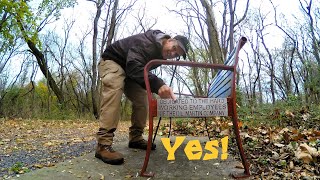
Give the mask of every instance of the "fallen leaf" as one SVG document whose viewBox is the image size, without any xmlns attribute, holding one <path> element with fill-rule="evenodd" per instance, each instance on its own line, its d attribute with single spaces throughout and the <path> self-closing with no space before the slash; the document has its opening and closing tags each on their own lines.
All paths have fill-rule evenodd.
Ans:
<svg viewBox="0 0 320 180">
<path fill-rule="evenodd" d="M 248 133 L 242 132 L 239 134 L 243 137 L 245 138 L 243 139 L 251 139 L 251 137 Z"/>
<path fill-rule="evenodd" d="M 21 143 L 24 142 L 24 139 L 20 138 L 17 138 L 16 141 L 17 143 Z"/>
<path fill-rule="evenodd" d="M 280 156 L 279 155 L 277 152 L 273 151 L 272 152 L 273 155 L 272 156 L 273 159 L 278 160 Z"/>
<path fill-rule="evenodd" d="M 220 132 L 220 135 L 223 136 L 229 136 L 230 134 L 230 129 L 228 129 L 230 128 L 226 129 Z"/>
<path fill-rule="evenodd" d="M 55 144 L 51 142 L 47 142 L 42 145 L 46 147 L 52 146 Z"/>
<path fill-rule="evenodd" d="M 290 137 L 288 132 L 284 132 L 283 134 L 283 138 L 286 144 L 289 144 L 290 141 Z"/>
<path fill-rule="evenodd" d="M 293 169 L 294 168 L 294 164 L 293 161 L 290 161 L 289 166 L 290 169 Z"/>
<path fill-rule="evenodd" d="M 244 168 L 243 164 L 238 164 L 234 167 L 240 169 L 244 169 Z"/>
<path fill-rule="evenodd" d="M 267 133 L 267 131 L 266 130 L 262 130 L 261 133 L 262 135 L 266 135 Z"/>
<path fill-rule="evenodd" d="M 83 140 L 79 138 L 74 138 L 70 141 L 72 141 L 72 143 L 76 143 L 83 142 Z"/>
<path fill-rule="evenodd" d="M 305 164 L 309 164 L 312 160 L 313 162 L 313 157 L 317 157 L 319 156 L 319 152 L 317 152 L 317 150 L 315 148 L 311 147 L 304 143 L 305 144 L 301 144 L 295 153 L 295 154 L 297 158 L 302 160 Z"/>
<path fill-rule="evenodd" d="M 104 175 L 103 175 L 99 173 L 100 177 L 100 180 L 104 180 L 105 179 Z"/>
<path fill-rule="evenodd" d="M 296 152 L 296 156 L 299 160 L 300 158 L 304 163 L 309 164 L 312 160 L 312 156 L 310 154 L 303 152 L 298 152 L 297 154 Z"/>
<path fill-rule="evenodd" d="M 125 178 L 132 178 L 134 176 L 130 175 L 126 175 Z"/>
<path fill-rule="evenodd" d="M 39 169 L 44 167 L 44 165 L 40 164 L 34 164 L 33 166 L 37 168 L 39 168 Z"/>
<path fill-rule="evenodd" d="M 282 133 L 290 131 L 289 128 L 285 127 L 287 128 L 283 128 L 279 133 L 280 134 L 284 134 Z"/>
<path fill-rule="evenodd" d="M 305 135 L 301 134 L 303 133 L 299 133 L 291 137 L 291 140 L 295 141 L 299 141 L 303 139 L 304 139 Z"/>
<path fill-rule="evenodd" d="M 301 143 L 300 148 L 302 152 L 306 152 L 310 154 L 311 156 L 316 157 L 320 156 L 320 152 L 318 152 L 316 148 L 311 147 L 306 144 L 302 144 Z"/>
<path fill-rule="evenodd" d="M 275 146 L 279 148 L 284 147 L 286 145 L 278 143 L 274 143 Z"/>
<path fill-rule="evenodd" d="M 286 116 L 290 118 L 294 118 L 296 116 L 293 114 L 294 113 L 288 110 L 285 111 Z"/>
</svg>

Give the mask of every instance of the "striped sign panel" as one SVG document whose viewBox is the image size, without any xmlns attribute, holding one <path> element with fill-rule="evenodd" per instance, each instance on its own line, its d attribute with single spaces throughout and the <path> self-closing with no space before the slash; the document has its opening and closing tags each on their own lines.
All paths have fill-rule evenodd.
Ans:
<svg viewBox="0 0 320 180">
<path fill-rule="evenodd" d="M 226 98 L 230 96 L 231 94 L 231 82 L 233 77 L 232 72 L 233 71 L 223 70 L 219 70 L 218 72 L 213 79 L 210 84 L 208 92 L 208 97 L 211 98 Z M 232 52 L 229 54 L 227 59 L 224 64 L 229 66 L 233 66 L 235 62 L 235 60 L 236 48 L 234 48 Z"/>
</svg>

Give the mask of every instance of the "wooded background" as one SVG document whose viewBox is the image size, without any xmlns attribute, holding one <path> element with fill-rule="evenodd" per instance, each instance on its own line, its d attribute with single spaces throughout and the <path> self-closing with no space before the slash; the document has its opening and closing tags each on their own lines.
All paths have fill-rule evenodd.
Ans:
<svg viewBox="0 0 320 180">
<path fill-rule="evenodd" d="M 159 19 L 149 17 L 146 7 L 137 4 L 138 0 L 86 0 L 95 7 L 90 17 L 78 15 L 70 17 L 64 17 L 61 12 L 65 10 L 72 10 L 85 0 L 13 0 L 1 0 L 0 5 L 0 117 L 43 118 L 53 119 L 80 118 L 99 118 L 99 95 L 100 85 L 97 69 L 97 64 L 101 54 L 107 45 L 121 38 L 155 28 Z M 251 6 L 252 0 L 216 0 L 173 0 L 176 6 L 167 7 L 165 14 L 170 14 L 184 23 L 183 31 L 175 33 L 184 35 L 190 39 L 191 49 L 187 56 L 187 61 L 222 63 L 226 55 L 235 45 L 240 36 L 244 36 L 249 39 L 240 57 L 240 63 L 238 79 L 238 102 L 240 106 L 249 107 L 253 109 L 263 104 L 274 104 L 279 101 L 297 101 L 307 105 L 319 104 L 320 86 L 320 23 L 320 3 L 309 0 L 291 0 L 299 3 L 299 12 L 289 13 L 284 14 L 279 8 L 276 0 L 263 1 L 269 6 Z M 209 82 L 215 73 L 204 69 L 183 68 L 176 71 L 185 73 L 176 74 L 172 85 L 176 91 L 191 93 L 197 95 L 205 95 Z M 168 66 L 156 69 L 155 73 L 164 78 L 168 84 L 174 68 Z M 130 116 L 130 102 L 123 96 L 122 107 L 122 118 L 127 120 Z M 77 28 L 74 23 L 84 21 L 83 17 L 91 22 L 89 27 Z M 283 37 L 280 45 L 275 46 L 273 39 L 280 39 L 269 35 L 275 31 L 279 32 L 279 37 Z M 59 20 L 63 24 L 52 28 Z M 124 27 L 130 34 L 122 34 Z M 43 78 L 37 81 L 38 74 L 42 74 Z M 77 38 L 70 38 L 75 32 Z M 173 33 L 176 27 L 172 27 Z M 289 2 L 287 9 L 291 6 Z M 17 71 L 16 75 L 12 74 Z"/>
</svg>

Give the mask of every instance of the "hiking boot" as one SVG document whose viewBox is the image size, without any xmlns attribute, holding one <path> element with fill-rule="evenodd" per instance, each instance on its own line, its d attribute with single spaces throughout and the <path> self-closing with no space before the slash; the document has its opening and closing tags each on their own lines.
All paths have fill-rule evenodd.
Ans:
<svg viewBox="0 0 320 180">
<path fill-rule="evenodd" d="M 106 145 L 98 144 L 97 147 L 95 154 L 95 157 L 102 160 L 105 163 L 113 165 L 118 165 L 123 164 L 124 160 L 123 155 L 121 153 L 114 151 L 111 145 Z"/>
<path fill-rule="evenodd" d="M 142 139 L 142 140 L 134 142 L 129 142 L 129 148 L 140 149 L 146 150 L 147 148 L 147 144 L 148 142 L 146 140 Z M 151 150 L 155 150 L 156 149 L 156 145 L 153 143 L 152 142 Z"/>
</svg>

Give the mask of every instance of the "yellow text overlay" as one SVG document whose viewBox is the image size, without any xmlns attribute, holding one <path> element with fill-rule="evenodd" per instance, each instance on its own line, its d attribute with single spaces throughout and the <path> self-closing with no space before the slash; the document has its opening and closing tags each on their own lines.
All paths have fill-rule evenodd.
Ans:
<svg viewBox="0 0 320 180">
<path fill-rule="evenodd" d="M 191 160 L 203 160 L 217 159 L 218 157 L 219 152 L 217 148 L 219 148 L 219 142 L 218 140 L 214 140 L 206 142 L 204 149 L 208 151 L 208 152 L 203 155 L 203 148 L 201 145 L 199 140 L 191 140 L 189 141 L 188 141 L 184 149 L 184 151 L 188 159 Z M 167 160 L 175 160 L 175 153 L 177 149 L 181 146 L 186 137 L 176 137 L 176 140 L 172 147 L 170 143 L 170 138 L 161 138 L 161 140 L 164 146 L 168 153 Z M 227 150 L 228 148 L 228 136 L 227 136 L 221 139 L 221 157 L 220 155 L 221 160 L 226 160 L 228 156 Z"/>
</svg>

